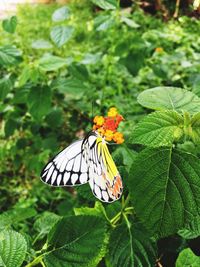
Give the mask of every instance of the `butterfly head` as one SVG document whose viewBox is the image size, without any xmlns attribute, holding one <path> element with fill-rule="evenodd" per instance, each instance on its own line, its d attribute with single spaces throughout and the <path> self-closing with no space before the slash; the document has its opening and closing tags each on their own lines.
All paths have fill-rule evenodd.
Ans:
<svg viewBox="0 0 200 267">
<path fill-rule="evenodd" d="M 106 117 L 100 116 L 95 116 L 94 120 L 92 121 L 94 122 L 93 129 L 96 133 L 102 137 L 106 141 L 113 141 L 118 144 L 120 144 L 124 142 L 124 138 L 122 133 L 118 132 L 117 129 L 121 121 L 125 120 L 124 119 L 122 115 L 120 115 L 115 107 L 111 107 L 108 112 L 108 113 Z"/>
</svg>

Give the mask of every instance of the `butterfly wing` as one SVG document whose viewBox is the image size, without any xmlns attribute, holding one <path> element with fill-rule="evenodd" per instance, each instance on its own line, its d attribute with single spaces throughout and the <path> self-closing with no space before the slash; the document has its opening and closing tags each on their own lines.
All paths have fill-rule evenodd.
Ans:
<svg viewBox="0 0 200 267">
<path fill-rule="evenodd" d="M 89 177 L 88 172 L 88 166 L 84 157 L 83 152 L 83 140 L 80 140 L 73 143 L 55 156 L 44 168 L 41 173 L 41 180 L 46 183 L 52 186 L 71 186 L 83 184 L 88 182 Z"/>
<path fill-rule="evenodd" d="M 120 175 L 112 158 L 110 154 L 107 146 L 103 138 L 99 137 L 93 133 L 87 139 L 84 144 L 84 151 L 88 151 L 88 156 L 87 156 L 89 163 L 88 162 L 89 168 L 89 183 L 93 193 L 98 199 L 104 202 L 108 202 L 109 203 L 118 200 L 121 196 L 123 190 L 122 181 Z"/>
</svg>

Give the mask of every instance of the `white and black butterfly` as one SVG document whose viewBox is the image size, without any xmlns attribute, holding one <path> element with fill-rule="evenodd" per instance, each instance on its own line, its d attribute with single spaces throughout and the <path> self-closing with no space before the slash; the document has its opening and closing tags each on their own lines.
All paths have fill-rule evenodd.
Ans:
<svg viewBox="0 0 200 267">
<path fill-rule="evenodd" d="M 82 140 L 76 141 L 56 155 L 44 168 L 41 173 L 41 180 L 46 183 L 52 186 L 74 186 L 84 184 L 88 182 L 95 197 L 104 202 L 112 202 L 118 200 L 121 196 L 123 189 L 121 178 L 114 162 L 109 152 L 105 139 L 99 135 L 97 131 L 92 131 Z"/>
</svg>

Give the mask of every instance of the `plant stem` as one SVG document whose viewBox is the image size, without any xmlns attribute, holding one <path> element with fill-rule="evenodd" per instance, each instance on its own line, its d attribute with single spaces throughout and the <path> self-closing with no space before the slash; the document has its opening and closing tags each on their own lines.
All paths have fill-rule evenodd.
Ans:
<svg viewBox="0 0 200 267">
<path fill-rule="evenodd" d="M 43 258 L 43 255 L 40 255 L 37 257 L 31 262 L 24 267 L 31 267 L 37 265 L 37 264 L 42 262 Z"/>
<path fill-rule="evenodd" d="M 173 17 L 176 18 L 178 17 L 180 4 L 180 0 L 176 0 L 175 13 L 174 11 Z"/>
</svg>

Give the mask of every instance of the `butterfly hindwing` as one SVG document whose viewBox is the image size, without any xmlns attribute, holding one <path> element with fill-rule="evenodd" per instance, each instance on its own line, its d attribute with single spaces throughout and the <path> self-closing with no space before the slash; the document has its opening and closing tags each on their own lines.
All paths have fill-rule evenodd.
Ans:
<svg viewBox="0 0 200 267">
<path fill-rule="evenodd" d="M 81 140 L 73 143 L 69 146 L 56 155 L 44 168 L 41 173 L 41 177 L 42 181 L 52 186 L 72 186 L 87 183 L 89 178 L 88 173 L 88 165 L 83 155 L 83 140 Z"/>
<path fill-rule="evenodd" d="M 121 196 L 123 188 L 121 179 L 120 175 L 112 158 L 107 147 L 106 143 L 103 138 L 98 136 L 94 133 L 87 137 L 89 138 L 84 142 L 84 151 L 88 151 L 89 177 L 89 183 L 93 193 L 98 199 L 104 202 L 112 202 L 118 200 Z"/>
</svg>

